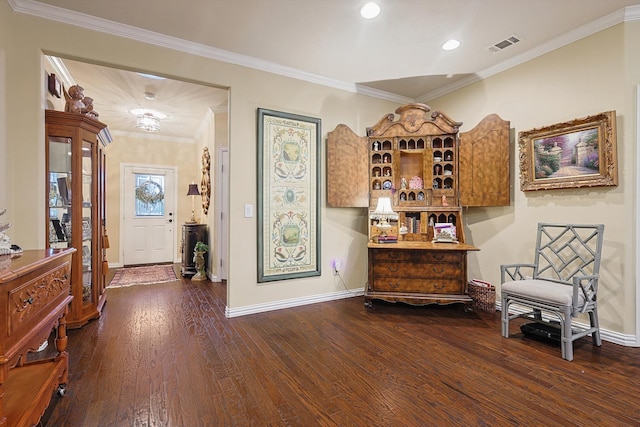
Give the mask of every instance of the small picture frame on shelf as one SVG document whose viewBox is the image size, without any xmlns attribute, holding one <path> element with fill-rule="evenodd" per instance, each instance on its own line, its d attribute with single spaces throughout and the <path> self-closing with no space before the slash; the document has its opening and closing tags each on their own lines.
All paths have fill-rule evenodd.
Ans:
<svg viewBox="0 0 640 427">
<path fill-rule="evenodd" d="M 62 227 L 60 220 L 56 218 L 52 218 L 50 221 L 53 228 L 58 242 L 62 242 L 66 241 L 66 238 L 65 233 Z"/>
<path fill-rule="evenodd" d="M 91 239 L 92 235 L 91 223 L 91 219 L 88 217 L 84 217 L 82 223 L 82 234 L 83 240 L 87 240 Z"/>
<path fill-rule="evenodd" d="M 63 176 L 57 178 L 58 188 L 59 195 L 62 200 L 62 206 L 70 206 L 71 196 L 69 177 Z"/>
<path fill-rule="evenodd" d="M 433 241 L 439 243 L 457 243 L 456 227 L 451 223 L 438 223 L 433 226 L 434 230 L 434 237 Z"/>
<path fill-rule="evenodd" d="M 90 266 L 91 262 L 91 255 L 89 247 L 87 245 L 83 245 L 82 252 L 83 266 Z"/>
<path fill-rule="evenodd" d="M 57 243 L 58 241 L 58 239 L 56 231 L 53 225 L 53 221 L 50 221 L 49 228 L 49 243 Z"/>
</svg>

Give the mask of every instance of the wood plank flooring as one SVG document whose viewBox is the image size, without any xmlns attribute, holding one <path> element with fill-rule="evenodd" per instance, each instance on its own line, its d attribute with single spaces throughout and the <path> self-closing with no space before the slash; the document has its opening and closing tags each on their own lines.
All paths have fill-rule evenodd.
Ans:
<svg viewBox="0 0 640 427">
<path fill-rule="evenodd" d="M 465 313 L 460 306 L 426 307 L 374 303 L 375 310 L 365 310 L 361 297 L 229 319 L 225 318 L 226 284 L 180 280 L 170 283 L 109 289 L 103 316 L 80 329 L 69 331 L 70 376 L 66 395 L 54 398 L 42 421 L 43 426 L 492 426 L 640 426 L 640 348 L 628 348 L 605 342 L 601 348 L 593 347 L 589 338 L 575 343 L 575 361 L 563 361 L 559 346 L 524 338 L 514 324 L 511 339 L 501 338 L 499 313 Z"/>
</svg>

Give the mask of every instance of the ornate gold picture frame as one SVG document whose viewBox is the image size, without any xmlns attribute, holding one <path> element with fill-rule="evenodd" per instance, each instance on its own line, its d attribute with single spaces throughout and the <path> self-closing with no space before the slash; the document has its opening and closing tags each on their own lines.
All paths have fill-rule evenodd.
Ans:
<svg viewBox="0 0 640 427">
<path fill-rule="evenodd" d="M 201 180 L 200 191 L 202 200 L 202 204 L 203 214 L 207 215 L 209 210 L 211 194 L 211 189 L 210 170 L 211 160 L 209 152 L 208 147 L 204 147 L 202 154 Z"/>
<path fill-rule="evenodd" d="M 543 190 L 618 185 L 618 174 L 616 136 L 616 111 L 609 111 L 598 114 L 519 133 L 520 167 L 520 187 L 522 191 Z"/>
<path fill-rule="evenodd" d="M 321 119 L 263 109 L 258 109 L 257 167 L 258 185 L 257 203 L 258 211 L 258 282 L 264 282 L 320 275 L 320 218 L 319 214 L 320 194 L 320 177 L 319 172 L 321 148 L 320 137 Z"/>
</svg>

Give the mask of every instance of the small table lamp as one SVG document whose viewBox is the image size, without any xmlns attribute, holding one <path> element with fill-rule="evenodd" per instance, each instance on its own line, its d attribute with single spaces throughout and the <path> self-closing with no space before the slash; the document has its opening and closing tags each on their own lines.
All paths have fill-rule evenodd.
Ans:
<svg viewBox="0 0 640 427">
<path fill-rule="evenodd" d="M 197 223 L 197 221 L 195 217 L 195 196 L 201 194 L 198 189 L 198 185 L 194 183 L 190 184 L 189 184 L 187 196 L 192 196 L 192 214 L 191 219 L 187 222 L 190 223 Z"/>
<path fill-rule="evenodd" d="M 379 197 L 378 200 L 376 209 L 372 213 L 370 217 L 379 221 L 379 222 L 375 227 L 381 232 L 381 236 L 386 236 L 388 231 L 393 227 L 388 222 L 388 220 L 398 220 L 398 214 L 392 210 L 391 199 L 388 197 Z"/>
</svg>

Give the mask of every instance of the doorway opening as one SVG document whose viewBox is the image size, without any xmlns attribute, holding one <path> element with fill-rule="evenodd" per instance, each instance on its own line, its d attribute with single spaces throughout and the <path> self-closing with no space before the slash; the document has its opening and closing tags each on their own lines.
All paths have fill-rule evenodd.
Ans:
<svg viewBox="0 0 640 427">
<path fill-rule="evenodd" d="M 171 245 L 165 243 L 159 253 L 170 247 L 173 262 L 180 262 L 180 225 L 191 218 L 191 201 L 186 195 L 188 184 L 201 181 L 201 171 L 199 167 L 202 148 L 206 146 L 215 157 L 221 147 L 228 147 L 228 88 L 177 80 L 169 77 L 150 74 L 145 70 L 132 71 L 100 64 L 44 55 L 43 65 L 47 73 L 56 75 L 66 89 L 76 84 L 84 88 L 84 96 L 93 98 L 93 108 L 98 120 L 106 124 L 114 140 L 105 149 L 107 162 L 106 183 L 106 224 L 112 237 L 107 255 L 110 267 L 116 268 L 132 264 L 146 264 L 155 262 L 153 257 L 137 258 L 123 255 L 124 251 L 137 245 L 139 241 L 125 243 L 125 236 L 136 235 L 125 217 L 143 219 L 149 222 L 162 218 L 164 225 L 146 226 L 136 229 L 140 234 L 156 233 L 151 242 L 167 242 L 165 238 L 168 227 L 172 229 Z M 173 190 L 162 191 L 165 197 L 171 194 L 173 207 L 165 205 L 161 216 L 157 205 L 147 214 L 125 214 L 125 191 L 139 188 L 152 198 L 166 173 L 165 167 L 172 170 Z M 210 234 L 211 244 L 219 240 L 218 232 L 227 228 L 220 225 L 220 218 L 213 214 L 219 206 L 212 206 L 207 216 L 198 211 L 200 223 L 206 223 L 214 234 Z M 160 120 L 152 126 L 139 127 L 141 111 L 152 110 L 161 114 L 153 115 Z M 131 180 L 140 179 L 137 185 L 125 186 L 124 166 L 141 167 L 140 176 L 130 175 Z M 46 100 L 47 108 L 64 111 L 65 99 L 48 96 Z M 148 254 L 155 253 L 155 249 L 139 252 Z M 216 165 L 217 159 L 211 158 L 211 165 Z M 211 182 L 212 188 L 218 188 L 218 183 Z M 213 265 L 217 265 L 219 260 L 211 260 Z M 218 115 L 227 120 L 217 120 Z"/>
</svg>

